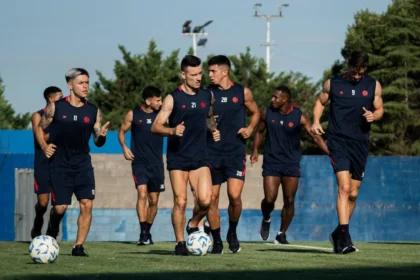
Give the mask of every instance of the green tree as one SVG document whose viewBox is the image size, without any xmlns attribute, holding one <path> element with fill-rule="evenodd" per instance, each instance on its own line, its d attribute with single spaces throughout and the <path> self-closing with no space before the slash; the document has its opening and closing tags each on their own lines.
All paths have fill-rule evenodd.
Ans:
<svg viewBox="0 0 420 280">
<path fill-rule="evenodd" d="M 4 96 L 5 87 L 2 84 L 2 79 L 0 76 L 0 129 L 27 129 L 31 119 L 31 113 L 19 114 L 16 115 L 15 111 L 9 103 Z"/>
<path fill-rule="evenodd" d="M 155 42 L 151 40 L 147 53 L 139 55 L 133 55 L 122 46 L 118 46 L 123 56 L 123 62 L 117 60 L 114 67 L 114 72 L 116 77 L 114 80 L 106 78 L 100 71 L 96 71 L 99 77 L 99 81 L 94 84 L 90 98 L 90 100 L 100 108 L 103 113 L 105 121 L 110 121 L 113 130 L 117 130 L 121 124 L 127 111 L 142 103 L 141 93 L 144 87 L 151 85 L 160 88 L 164 94 L 168 93 L 175 88 L 180 83 L 178 58 L 179 50 L 172 51 L 167 58 L 163 58 L 163 52 L 158 50 Z"/>
</svg>

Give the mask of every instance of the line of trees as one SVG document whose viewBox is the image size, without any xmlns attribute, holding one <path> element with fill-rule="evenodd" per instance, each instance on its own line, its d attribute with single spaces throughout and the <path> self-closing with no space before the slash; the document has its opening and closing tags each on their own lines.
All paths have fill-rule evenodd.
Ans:
<svg viewBox="0 0 420 280">
<path fill-rule="evenodd" d="M 365 10 L 359 11 L 354 17 L 354 23 L 348 27 L 344 46 L 341 51 L 342 59 L 334 62 L 331 67 L 324 72 L 323 80 L 314 82 L 307 76 L 299 72 L 267 73 L 264 60 L 251 55 L 249 47 L 237 55 L 229 56 L 233 67 L 231 74 L 234 81 L 250 88 L 259 107 L 269 106 L 272 92 L 275 87 L 281 85 L 288 85 L 293 93 L 293 101 L 295 106 L 300 108 L 311 117 L 314 103 L 323 81 L 346 70 L 346 60 L 351 51 L 361 49 L 369 53 L 370 57 L 369 74 L 380 81 L 382 85 L 385 112 L 382 120 L 372 124 L 371 154 L 380 155 L 420 155 L 420 2 L 416 0 L 394 0 L 385 13 L 378 14 Z M 99 80 L 92 85 L 90 100 L 102 109 L 106 121 L 110 121 L 114 130 L 118 129 L 126 112 L 141 102 L 141 91 L 147 85 L 153 85 L 161 88 L 164 93 L 168 93 L 181 83 L 179 71 L 180 50 L 175 50 L 165 57 L 154 41 L 150 41 L 148 51 L 143 54 L 132 54 L 123 46 L 119 46 L 122 56 L 122 61 L 116 61 L 114 67 L 115 79 L 109 79 L 97 70 Z M 4 98 L 0 78 L 0 128 L 11 128 L 20 129 L 28 126 L 30 119 L 29 114 L 17 115 Z M 302 146 L 304 154 L 320 154 L 321 152 L 304 132 L 302 138 Z M 323 116 L 322 125 L 326 129 L 328 118 L 328 108 Z M 203 75 L 203 85 L 209 84 L 207 75 Z M 203 70 L 207 68 L 204 62 L 209 59 L 204 59 Z M 252 141 L 248 141 L 249 149 Z"/>
</svg>

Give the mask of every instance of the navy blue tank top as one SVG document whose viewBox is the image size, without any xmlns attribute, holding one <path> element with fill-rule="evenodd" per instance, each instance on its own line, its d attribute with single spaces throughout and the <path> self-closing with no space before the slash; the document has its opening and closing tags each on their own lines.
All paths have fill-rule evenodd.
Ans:
<svg viewBox="0 0 420 280">
<path fill-rule="evenodd" d="M 181 161 L 198 161 L 208 159 L 207 136 L 207 126 L 206 122 L 209 108 L 211 104 L 211 93 L 206 90 L 200 90 L 193 95 L 188 94 L 183 91 L 181 87 L 177 87 L 179 88 L 170 93 L 174 99 L 173 109 L 169 118 L 169 126 L 173 128 L 184 121 L 185 129 L 182 138 L 174 135 L 168 137 L 168 141 L 167 154 L 168 160 L 175 159 Z"/>
<path fill-rule="evenodd" d="M 50 125 L 50 142 L 57 146 L 55 154 L 50 159 L 50 169 L 61 169 L 73 171 L 84 169 L 92 168 L 91 159 L 89 154 L 90 150 L 89 143 L 90 138 L 93 132 L 93 128 L 96 121 L 98 110 L 94 105 L 87 101 L 83 106 L 79 107 L 72 106 L 69 101 L 69 97 L 67 97 L 55 102 L 55 111 L 52 122 Z"/>
<path fill-rule="evenodd" d="M 48 166 L 48 162 L 49 162 L 48 158 L 46 157 L 39 144 L 36 138 L 35 134 L 33 135 L 34 139 L 34 162 L 35 168 L 42 166 Z M 38 113 L 41 117 L 42 118 L 45 113 L 46 109 L 45 108 L 35 112 Z M 44 131 L 44 133 L 49 133 L 50 127 L 48 126 Z"/>
<path fill-rule="evenodd" d="M 344 74 L 330 79 L 330 107 L 328 127 L 328 135 L 343 137 L 355 140 L 364 141 L 368 141 L 369 139 L 371 123 L 370 125 L 363 116 L 364 112 L 363 107 L 370 111 L 373 111 L 373 102 L 375 94 L 376 84 L 376 80 L 367 75 L 364 75 L 359 82 L 353 84 L 346 79 L 346 75 Z"/>
<path fill-rule="evenodd" d="M 232 82 L 232 84 L 230 88 L 226 90 L 222 90 L 213 85 L 208 88 L 213 92 L 214 96 L 213 110 L 214 114 L 218 116 L 217 121 L 217 127 L 220 132 L 220 141 L 216 142 L 213 139 L 211 134 L 208 135 L 208 139 L 209 153 L 217 155 L 245 155 L 245 140 L 238 132 L 241 128 L 246 127 L 246 111 L 245 104 L 244 87 L 238 84 Z"/>
<path fill-rule="evenodd" d="M 133 114 L 133 118 L 131 126 L 131 142 L 130 146 L 134 156 L 133 164 L 141 164 L 149 166 L 163 166 L 163 160 L 162 156 L 163 152 L 163 137 L 156 134 L 151 133 L 151 127 L 159 111 L 154 111 L 150 113 L 145 112 L 142 107 L 137 107 L 132 110 Z"/>
<path fill-rule="evenodd" d="M 267 164 L 273 166 L 280 166 L 290 164 L 299 164 L 301 159 L 301 148 L 300 144 L 301 124 L 302 111 L 297 108 L 291 106 L 291 111 L 286 115 L 281 114 L 278 109 L 271 108 L 267 108 L 265 121 L 266 127 L 266 131 L 264 151 L 263 164 Z"/>
</svg>

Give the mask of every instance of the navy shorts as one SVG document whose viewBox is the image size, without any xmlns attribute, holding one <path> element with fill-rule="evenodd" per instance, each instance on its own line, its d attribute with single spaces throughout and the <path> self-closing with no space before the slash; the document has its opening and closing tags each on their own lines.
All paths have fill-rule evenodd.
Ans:
<svg viewBox="0 0 420 280">
<path fill-rule="evenodd" d="M 351 178 L 355 180 L 362 181 L 364 174 L 368 156 L 369 146 L 369 141 L 360 141 L 349 139 L 333 136 L 329 136 L 327 144 L 330 152 L 330 160 L 335 173 L 342 171 L 349 171 L 352 176 Z"/>
<path fill-rule="evenodd" d="M 50 192 L 50 182 L 49 178 L 50 176 L 48 167 L 48 163 L 46 164 L 37 164 L 34 168 L 34 192 L 37 194 L 49 194 Z"/>
<path fill-rule="evenodd" d="M 262 175 L 263 177 L 267 176 L 280 177 L 295 177 L 299 178 L 301 175 L 301 169 L 299 164 L 281 165 L 275 165 L 263 164 L 263 170 Z"/>
<path fill-rule="evenodd" d="M 167 169 L 168 171 L 175 170 L 187 171 L 196 170 L 203 167 L 209 167 L 211 162 L 207 159 L 200 159 L 196 161 L 183 161 L 179 160 L 175 157 L 171 158 L 173 157 L 167 159 Z"/>
<path fill-rule="evenodd" d="M 246 172 L 246 155 L 236 155 L 228 156 L 214 155 L 210 155 L 211 161 L 211 169 L 212 185 L 219 185 L 227 181 L 227 179 L 232 178 L 239 179 L 244 181 Z"/>
<path fill-rule="evenodd" d="M 165 191 L 164 180 L 164 170 L 163 166 L 154 166 L 136 165 L 132 165 L 132 174 L 136 188 L 141 185 L 146 185 L 148 192 L 161 192 Z"/>
<path fill-rule="evenodd" d="M 72 196 L 74 193 L 78 200 L 85 199 L 89 199 L 93 200 L 95 197 L 95 181 L 94 172 L 92 168 L 87 170 L 79 171 L 50 171 L 51 193 L 51 197 L 53 205 L 70 205 L 71 203 Z"/>
</svg>

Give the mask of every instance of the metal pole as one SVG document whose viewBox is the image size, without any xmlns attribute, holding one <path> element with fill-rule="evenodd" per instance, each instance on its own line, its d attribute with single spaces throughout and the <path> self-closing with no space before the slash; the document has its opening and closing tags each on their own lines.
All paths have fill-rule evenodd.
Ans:
<svg viewBox="0 0 420 280">
<path fill-rule="evenodd" d="M 193 52 L 194 56 L 197 56 L 197 36 L 196 38 L 197 34 L 196 36 L 197 33 L 193 33 L 192 35 L 193 47 Z"/>
<path fill-rule="evenodd" d="M 270 16 L 267 16 L 266 19 L 266 57 L 267 73 L 270 73 L 270 48 L 271 44 L 270 37 Z"/>
</svg>

